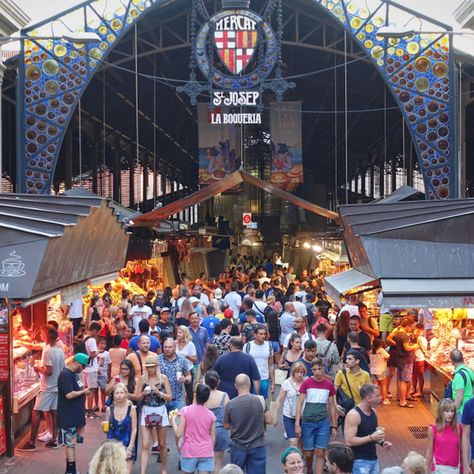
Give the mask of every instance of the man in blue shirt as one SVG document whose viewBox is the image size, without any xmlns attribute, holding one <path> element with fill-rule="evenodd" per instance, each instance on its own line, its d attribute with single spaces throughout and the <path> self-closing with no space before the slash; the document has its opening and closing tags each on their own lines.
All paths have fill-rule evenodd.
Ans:
<svg viewBox="0 0 474 474">
<path fill-rule="evenodd" d="M 214 336 L 215 327 L 220 323 L 220 319 L 218 318 L 214 315 L 215 311 L 214 307 L 209 305 L 206 309 L 207 315 L 202 321 L 202 327 L 203 327 L 207 330 L 209 338 L 211 341 Z"/>
<path fill-rule="evenodd" d="M 129 352 L 133 352 L 138 351 L 139 347 L 138 346 L 138 342 L 141 335 L 147 335 L 150 340 L 150 352 L 161 353 L 161 346 L 159 340 L 155 336 L 149 335 L 149 331 L 150 327 L 147 319 L 142 319 L 139 323 L 138 327 L 139 327 L 140 334 L 132 337 L 129 342 L 128 346 Z"/>
<path fill-rule="evenodd" d="M 230 352 L 222 355 L 218 358 L 213 368 L 219 375 L 220 380 L 219 389 L 227 393 L 230 399 L 237 397 L 238 394 L 235 385 L 235 379 L 237 375 L 244 374 L 248 376 L 253 384 L 251 391 L 260 392 L 260 374 L 254 358 L 250 355 L 242 352 L 243 344 L 239 336 L 231 338 L 230 347 Z"/>
<path fill-rule="evenodd" d="M 181 356 L 176 354 L 176 343 L 172 338 L 168 338 L 164 341 L 163 348 L 163 353 L 158 357 L 161 372 L 168 377 L 171 392 L 172 396 L 172 400 L 166 403 L 166 407 L 169 412 L 176 409 L 179 410 L 185 406 L 185 397 L 184 384 L 192 382 L 192 376 L 189 372 L 186 360 Z"/>
<path fill-rule="evenodd" d="M 189 329 L 193 339 L 193 342 L 196 348 L 197 359 L 199 364 L 203 358 L 206 348 L 209 343 L 209 336 L 207 330 L 200 326 L 199 321 L 200 321 L 199 314 L 196 312 L 190 314 L 189 318 L 190 324 Z"/>
<path fill-rule="evenodd" d="M 252 310 L 254 304 L 253 300 L 249 298 L 245 298 L 242 302 L 242 306 L 241 311 L 242 311 L 239 316 L 238 325 L 243 326 L 247 321 L 247 311 L 249 310 L 253 311 L 253 308 Z M 256 322 L 261 323 L 265 323 L 264 317 L 259 313 L 254 312 L 256 313 Z"/>
</svg>

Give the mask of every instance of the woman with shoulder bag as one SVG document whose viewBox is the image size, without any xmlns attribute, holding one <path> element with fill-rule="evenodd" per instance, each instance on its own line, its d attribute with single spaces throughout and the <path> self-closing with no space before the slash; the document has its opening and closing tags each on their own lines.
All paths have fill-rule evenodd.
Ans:
<svg viewBox="0 0 474 474">
<path fill-rule="evenodd" d="M 279 364 L 279 369 L 288 371 L 288 378 L 289 376 L 289 372 L 293 364 L 301 358 L 303 354 L 302 339 L 300 335 L 295 333 L 290 336 L 288 344 L 288 348 L 284 351 L 280 359 Z"/>
<path fill-rule="evenodd" d="M 457 419 L 457 411 L 455 403 L 452 399 L 447 398 L 443 398 L 439 403 L 437 412 L 436 423 L 431 425 L 428 430 L 428 446 L 426 456 L 430 472 L 434 472 L 437 474 L 458 474 L 461 470 L 461 462 L 462 458 L 461 447 L 462 428 Z"/>
<path fill-rule="evenodd" d="M 169 422 L 165 403 L 172 400 L 172 396 L 168 378 L 160 372 L 158 358 L 156 354 L 147 357 L 145 365 L 147 371 L 140 380 L 138 386 L 138 396 L 142 401 L 142 405 L 140 421 L 142 441 L 141 461 L 140 474 L 146 474 L 152 434 L 153 429 L 157 427 L 161 458 L 161 473 L 166 474 L 167 452 L 167 429 Z"/>
<path fill-rule="evenodd" d="M 290 446 L 298 446 L 298 438 L 295 431 L 295 425 L 296 411 L 299 395 L 299 389 L 306 375 L 306 370 L 305 365 L 301 362 L 295 362 L 290 369 L 290 377 L 283 382 L 277 399 L 274 405 L 273 416 L 273 425 L 278 426 L 278 418 L 280 407 L 283 404 L 283 422 Z"/>
</svg>

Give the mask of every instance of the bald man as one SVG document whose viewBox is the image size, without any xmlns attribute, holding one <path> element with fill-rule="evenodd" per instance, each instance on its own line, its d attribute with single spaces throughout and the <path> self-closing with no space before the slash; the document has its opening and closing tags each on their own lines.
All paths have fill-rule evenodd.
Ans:
<svg viewBox="0 0 474 474">
<path fill-rule="evenodd" d="M 264 434 L 264 424 L 271 424 L 271 415 L 262 397 L 250 393 L 251 385 L 250 378 L 245 374 L 238 374 L 235 379 L 235 386 L 238 396 L 227 403 L 225 407 L 224 418 L 224 427 L 230 430 L 230 436 L 232 441 L 231 448 L 231 463 L 238 465 L 246 472 L 254 474 L 265 474 L 266 470 L 266 452 Z"/>
<path fill-rule="evenodd" d="M 454 399 L 456 407 L 458 411 L 458 417 L 461 418 L 464 404 L 473 397 L 474 373 L 464 362 L 463 353 L 458 349 L 451 350 L 450 357 L 451 361 L 454 367 L 454 373 L 452 383 L 452 398 Z"/>
</svg>

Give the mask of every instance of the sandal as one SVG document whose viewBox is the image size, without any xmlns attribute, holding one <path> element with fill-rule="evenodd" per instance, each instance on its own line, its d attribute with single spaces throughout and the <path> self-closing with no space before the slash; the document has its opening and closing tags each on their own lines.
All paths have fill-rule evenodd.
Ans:
<svg viewBox="0 0 474 474">
<path fill-rule="evenodd" d="M 417 399 L 412 396 L 410 396 L 405 398 L 407 399 L 405 400 L 410 401 L 417 401 Z"/>
<path fill-rule="evenodd" d="M 406 408 L 414 408 L 414 405 L 407 403 L 405 404 L 399 404 L 399 407 Z"/>
</svg>

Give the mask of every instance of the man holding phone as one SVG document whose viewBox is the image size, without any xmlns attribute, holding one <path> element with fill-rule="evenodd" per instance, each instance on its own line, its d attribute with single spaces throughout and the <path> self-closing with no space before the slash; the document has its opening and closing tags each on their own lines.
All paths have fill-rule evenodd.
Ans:
<svg viewBox="0 0 474 474">
<path fill-rule="evenodd" d="M 85 398 L 92 393 L 88 388 L 84 389 L 79 375 L 89 363 L 89 356 L 83 353 L 79 353 L 74 356 L 73 362 L 67 367 L 62 370 L 58 378 L 58 395 L 57 422 L 61 438 L 66 447 L 66 469 L 65 474 L 77 474 L 75 452 L 75 444 L 83 444 L 83 432 L 85 425 Z"/>
</svg>

